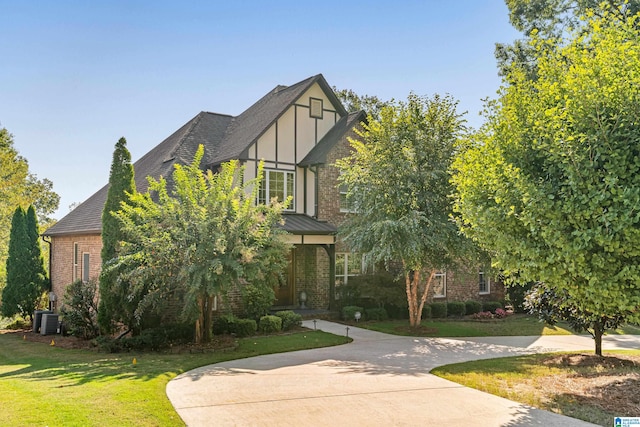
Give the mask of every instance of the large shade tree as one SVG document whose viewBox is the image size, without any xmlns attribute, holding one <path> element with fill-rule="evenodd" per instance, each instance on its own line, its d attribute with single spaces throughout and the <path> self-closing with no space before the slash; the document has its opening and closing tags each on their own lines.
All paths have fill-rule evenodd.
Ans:
<svg viewBox="0 0 640 427">
<path fill-rule="evenodd" d="M 423 308 L 436 273 L 453 265 L 464 257 L 470 243 L 460 235 L 455 224 L 451 219 L 452 205 L 449 167 L 452 161 L 457 139 L 464 130 L 463 122 L 456 110 L 456 103 L 452 98 L 436 96 L 429 98 L 410 94 L 406 102 L 395 102 L 382 108 L 379 120 L 369 117 L 357 139 L 351 141 L 353 153 L 336 163 L 341 172 L 340 178 L 347 188 L 347 198 L 356 213 L 350 216 L 341 228 L 341 234 L 352 250 L 362 253 L 372 263 L 402 263 L 411 326 L 419 326 Z"/>
<path fill-rule="evenodd" d="M 182 321 L 195 323 L 196 342 L 208 342 L 212 337 L 212 311 L 216 295 L 223 295 L 234 287 L 249 283 L 261 286 L 276 286 L 286 268 L 288 247 L 282 238 L 283 231 L 279 226 L 284 205 L 274 200 L 270 205 L 256 205 L 260 178 L 244 181 L 244 169 L 235 161 L 223 164 L 217 173 L 203 171 L 199 167 L 205 150 L 200 145 L 192 164 L 184 166 L 177 165 L 172 177 L 172 189 L 168 188 L 167 180 L 149 179 L 149 192 L 134 194 L 129 201 L 122 204 L 115 216 L 121 221 L 124 234 L 124 244 L 116 262 L 106 268 L 118 271 L 118 280 L 129 283 L 129 299 L 139 301 L 136 312 L 137 320 L 145 313 L 161 306 L 167 301 L 180 301 Z"/>
<path fill-rule="evenodd" d="M 115 145 L 110 172 L 108 193 L 102 214 L 102 241 L 101 258 L 103 266 L 99 280 L 99 287 L 100 299 L 98 320 L 103 331 L 111 332 L 118 323 L 123 322 L 130 325 L 135 324 L 133 316 L 135 302 L 128 299 L 128 286 L 126 282 L 117 281 L 115 272 L 103 268 L 117 256 L 119 244 L 122 239 L 121 222 L 112 214 L 120 209 L 121 203 L 128 200 L 130 194 L 135 193 L 134 170 L 131 161 L 131 156 L 126 146 L 126 140 L 123 136 Z"/>
<path fill-rule="evenodd" d="M 510 22 L 516 30 L 522 33 L 523 37 L 510 44 L 497 43 L 495 53 L 500 71 L 503 76 L 508 76 L 510 67 L 516 66 L 525 70 L 529 77 L 535 79 L 537 74 L 537 55 L 535 47 L 530 43 L 533 37 L 540 39 L 561 39 L 570 31 L 589 31 L 581 17 L 590 14 L 601 17 L 610 16 L 620 19 L 634 15 L 640 11 L 640 0 L 506 0 Z"/>
<path fill-rule="evenodd" d="M 508 274 L 516 274 L 524 281 L 543 281 L 545 285 L 576 302 L 581 310 L 604 317 L 616 314 L 637 321 L 640 317 L 640 202 L 640 38 L 636 18 L 622 18 L 606 14 L 603 18 L 592 16 L 586 21 L 582 30 L 564 41 L 534 40 L 537 57 L 537 80 L 530 79 L 527 70 L 520 67 L 512 67 L 498 100 L 489 105 L 486 125 L 478 132 L 455 162 L 456 208 L 461 215 L 465 232 L 492 252 L 494 262 Z"/>
</svg>

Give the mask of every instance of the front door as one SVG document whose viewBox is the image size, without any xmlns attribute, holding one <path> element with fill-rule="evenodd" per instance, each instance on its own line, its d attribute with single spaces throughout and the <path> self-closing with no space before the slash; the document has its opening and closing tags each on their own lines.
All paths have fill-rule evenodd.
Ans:
<svg viewBox="0 0 640 427">
<path fill-rule="evenodd" d="M 287 270 L 284 279 L 275 290 L 276 298 L 275 306 L 292 306 L 296 304 L 295 297 L 295 249 L 291 249 L 289 253 Z"/>
</svg>

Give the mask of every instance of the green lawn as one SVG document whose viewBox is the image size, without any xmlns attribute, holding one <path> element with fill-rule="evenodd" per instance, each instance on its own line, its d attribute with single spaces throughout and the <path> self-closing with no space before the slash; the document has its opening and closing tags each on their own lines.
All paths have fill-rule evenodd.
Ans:
<svg viewBox="0 0 640 427">
<path fill-rule="evenodd" d="M 121 354 L 108 354 L 85 350 L 70 350 L 22 340 L 22 334 L 0 334 L 0 394 L 3 404 L 0 413 L 0 425 L 25 426 L 172 426 L 184 425 L 167 398 L 165 392 L 167 382 L 179 374 L 197 367 L 218 362 L 266 354 L 344 344 L 347 338 L 318 331 L 305 331 L 289 335 L 258 337 L 241 339 L 238 348 L 233 351 L 196 354 L 125 353 Z M 132 362 L 134 356 L 138 360 L 135 367 Z"/>
<path fill-rule="evenodd" d="M 638 413 L 630 413 L 627 404 L 637 400 L 638 387 L 636 379 L 638 368 L 614 363 L 617 355 L 640 358 L 640 350 L 606 351 L 604 356 L 614 356 L 614 359 L 602 359 L 592 354 L 576 356 L 591 362 L 573 365 L 563 360 L 563 355 L 569 357 L 576 353 L 541 354 L 482 360 L 448 365 L 436 368 L 431 373 L 457 383 L 531 406 L 551 411 L 605 426 L 612 425 L 614 416 L 636 416 Z"/>
<path fill-rule="evenodd" d="M 574 334 L 567 324 L 560 323 L 552 327 L 540 322 L 535 317 L 524 315 L 515 315 L 502 319 L 496 319 L 487 321 L 459 320 L 438 320 L 430 319 L 422 322 L 420 328 L 410 328 L 408 320 L 376 321 L 359 322 L 357 326 L 381 332 L 398 335 L 413 336 L 448 337 L 510 336 L 568 335 Z M 627 325 L 617 330 L 607 332 L 611 334 L 635 334 L 640 335 L 640 327 Z M 356 325 L 353 321 L 348 323 Z"/>
</svg>

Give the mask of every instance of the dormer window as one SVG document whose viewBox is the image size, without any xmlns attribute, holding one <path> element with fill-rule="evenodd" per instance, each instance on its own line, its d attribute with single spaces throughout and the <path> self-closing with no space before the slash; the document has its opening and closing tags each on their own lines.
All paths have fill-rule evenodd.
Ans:
<svg viewBox="0 0 640 427">
<path fill-rule="evenodd" d="M 258 194 L 258 203 L 263 204 L 268 204 L 274 197 L 281 203 L 291 196 L 292 200 L 286 210 L 289 211 L 295 211 L 294 191 L 295 187 L 295 173 L 292 171 L 265 170 L 263 179 L 260 186 Z"/>
<path fill-rule="evenodd" d="M 310 98 L 310 117 L 322 119 L 323 117 L 323 101 L 322 99 L 314 98 Z"/>
</svg>

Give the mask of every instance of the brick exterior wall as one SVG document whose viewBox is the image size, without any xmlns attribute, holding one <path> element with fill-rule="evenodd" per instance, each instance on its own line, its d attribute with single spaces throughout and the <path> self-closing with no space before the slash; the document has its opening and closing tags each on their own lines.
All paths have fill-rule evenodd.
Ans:
<svg viewBox="0 0 640 427">
<path fill-rule="evenodd" d="M 438 302 L 461 301 L 473 300 L 478 301 L 502 301 L 505 297 L 504 284 L 490 277 L 489 293 L 485 294 L 480 294 L 479 289 L 479 278 L 478 269 L 470 269 L 466 271 L 460 269 L 456 271 L 447 270 L 446 275 L 446 295 L 443 297 L 434 295 L 433 287 L 430 291 L 428 302 Z"/>
<path fill-rule="evenodd" d="M 101 259 L 100 254 L 102 247 L 101 235 L 97 234 L 90 235 L 51 236 L 51 269 L 50 273 L 52 286 L 52 290 L 55 294 L 57 298 L 54 308 L 58 312 L 64 301 L 64 295 L 67 286 L 75 280 L 82 278 L 83 268 L 83 254 L 89 253 L 89 275 L 91 279 L 97 279 L 100 273 L 101 265 Z M 78 256 L 77 263 L 74 267 L 74 244 L 77 244 L 77 250 Z"/>
</svg>

